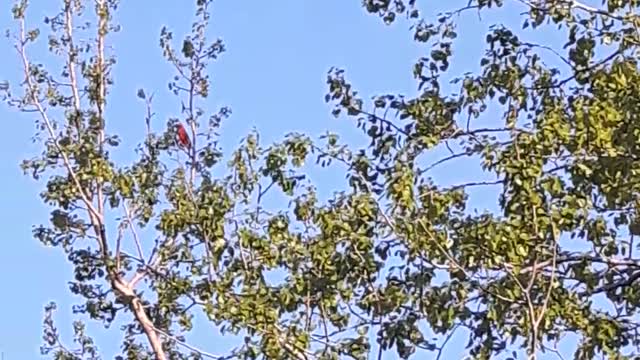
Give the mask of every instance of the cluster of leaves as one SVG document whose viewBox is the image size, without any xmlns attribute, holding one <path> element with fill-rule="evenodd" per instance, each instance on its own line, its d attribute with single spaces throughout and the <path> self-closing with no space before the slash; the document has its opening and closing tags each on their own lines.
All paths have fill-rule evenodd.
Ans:
<svg viewBox="0 0 640 360">
<path fill-rule="evenodd" d="M 340 68 L 329 71 L 327 101 L 335 105 L 333 115 L 353 118 L 371 143 L 364 149 L 353 149 L 333 133 L 316 140 L 293 133 L 278 143 L 265 147 L 257 133 L 249 134 L 227 162 L 227 175 L 215 177 L 212 170 L 225 165 L 216 141 L 219 125 L 231 112 L 226 107 L 210 115 L 200 106 L 209 94 L 208 63 L 225 51 L 222 42 L 206 40 L 210 0 L 196 1 L 196 21 L 176 51 L 173 32 L 163 28 L 160 42 L 165 58 L 177 71 L 169 87 L 183 105 L 180 119 L 170 119 L 161 134 L 153 130 L 152 96 L 137 92 L 147 107 L 147 133 L 133 165 L 115 164 L 108 152 L 119 145 L 118 136 L 106 134 L 104 106 L 114 59 L 105 54 L 105 38 L 118 27 L 112 22 L 118 1 L 95 1 L 96 41 L 80 42 L 75 35 L 92 27 L 75 27 L 74 20 L 86 15 L 83 0 L 64 0 L 61 13 L 45 22 L 50 25 L 49 48 L 65 64 L 58 77 L 29 60 L 26 49 L 40 34 L 25 27 L 26 0 L 13 9 L 18 22 L 17 47 L 25 68 L 24 97 L 15 97 L 4 88 L 7 101 L 24 111 L 36 111 L 44 149 L 42 155 L 23 163 L 26 172 L 47 180 L 43 200 L 53 207 L 50 225 L 37 226 L 33 232 L 43 243 L 63 249 L 76 270 L 70 290 L 85 299 L 75 310 L 109 326 L 116 318 L 125 323 L 121 358 L 138 359 L 240 358 L 295 359 L 382 358 L 391 349 L 404 359 L 430 352 L 440 357 L 448 340 L 459 330 L 466 334 L 468 355 L 480 359 L 556 350 L 566 334 L 579 335 L 574 357 L 628 359 L 638 354 L 640 259 L 634 253 L 639 227 L 640 80 L 635 55 L 640 42 L 638 1 L 608 0 L 602 9 L 567 0 L 524 2 L 523 28 L 556 25 L 567 38 L 564 52 L 522 40 L 512 29 L 494 25 L 487 34 L 481 72 L 453 79 L 461 90 L 448 94 L 443 83 L 455 54 L 456 16 L 470 11 L 487 12 L 503 6 L 502 0 L 471 0 L 466 7 L 443 14 L 433 23 L 421 17 L 415 0 L 365 0 L 364 9 L 391 24 L 403 15 L 414 24 L 414 40 L 431 48 L 430 56 L 419 59 L 413 72 L 421 93 L 413 99 L 399 94 L 376 96 L 368 106 Z M 201 310 L 222 333 L 244 334 L 244 340 L 230 354 L 216 355 L 184 342 L 196 312 Z M 57 358 L 98 358 L 96 348 L 80 323 L 75 325 L 78 351 L 63 346 L 47 307 L 43 353 L 54 353 Z M 320 201 L 302 166 L 314 161 L 321 167 L 336 167 L 346 174 L 349 185 L 326 202 Z M 461 158 L 472 158 L 491 179 L 448 186 L 433 181 L 430 171 Z M 473 214 L 468 188 L 489 187 L 495 191 L 500 210 Z M 194 145 L 182 160 L 172 129 L 177 120 L 186 123 Z M 261 204 L 264 195 L 277 190 L 291 205 L 271 212 Z M 478 119 L 489 111 L 503 115 L 496 127 L 477 127 Z M 567 69 L 549 67 L 542 59 L 550 50 Z M 445 147 L 451 154 L 429 164 L 425 155 Z"/>
</svg>

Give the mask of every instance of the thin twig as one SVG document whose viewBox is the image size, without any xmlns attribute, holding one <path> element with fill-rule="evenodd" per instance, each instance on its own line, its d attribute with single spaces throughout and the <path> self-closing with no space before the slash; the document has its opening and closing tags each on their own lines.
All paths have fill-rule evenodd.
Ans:
<svg viewBox="0 0 640 360">
<path fill-rule="evenodd" d="M 456 324 L 451 330 L 449 334 L 446 337 L 442 344 L 438 348 L 438 354 L 436 358 L 436 360 L 440 360 L 443 351 L 445 347 L 449 341 L 453 336 L 455 333 L 455 332 L 460 325 L 461 324 Z"/>
<path fill-rule="evenodd" d="M 326 313 L 323 306 L 322 301 L 319 301 L 319 306 L 318 304 L 321 314 L 322 324 L 323 326 L 324 336 L 327 343 L 325 347 L 325 353 L 329 345 L 330 341 L 328 329 L 326 321 Z"/>
<path fill-rule="evenodd" d="M 126 202 L 127 201 L 123 201 L 123 205 L 124 211 L 127 221 L 128 224 L 133 236 L 134 241 L 137 251 L 138 255 L 141 259 L 145 259 L 142 248 L 138 233 L 134 224 L 133 225 L 133 220 L 131 212 Z"/>
<path fill-rule="evenodd" d="M 102 215 L 94 206 L 88 195 L 86 193 L 77 175 L 72 166 L 67 154 L 59 143 L 51 122 L 46 111 L 37 96 L 37 87 L 34 83 L 30 73 L 30 65 L 26 53 L 25 22 L 24 17 L 19 20 L 20 26 L 20 34 L 19 43 L 16 47 L 22 59 L 25 80 L 28 90 L 27 98 L 36 108 L 44 123 L 50 138 L 62 158 L 64 164 L 82 200 L 87 207 L 91 215 L 95 217 L 101 224 L 103 220 Z"/>
<path fill-rule="evenodd" d="M 537 327 L 544 317 L 544 313 L 546 312 L 554 284 L 556 273 L 557 245 L 558 247 L 557 241 L 558 233 L 557 235 L 558 229 L 557 231 L 556 226 L 553 222 L 551 223 L 552 231 L 553 245 L 552 272 L 549 287 L 546 295 L 541 309 L 536 322 Z"/>
<path fill-rule="evenodd" d="M 116 239 L 115 258 L 115 262 L 116 270 L 118 273 L 121 267 L 121 244 L 124 233 L 125 226 L 121 223 L 118 227 L 118 233 Z"/>
<path fill-rule="evenodd" d="M 98 114 L 98 118 L 100 122 L 98 144 L 100 157 L 104 156 L 105 126 L 104 111 L 104 107 L 106 99 L 105 72 L 106 71 L 104 57 L 105 37 L 108 31 L 108 7 L 104 0 L 96 0 L 96 10 L 98 19 L 97 40 L 97 53 L 98 83 L 98 91 L 96 103 Z M 103 185 L 101 181 L 96 181 L 96 189 L 98 205 L 98 210 L 100 214 L 104 214 L 104 202 Z"/>
<path fill-rule="evenodd" d="M 204 357 L 212 359 L 220 360 L 229 359 L 233 356 L 226 356 L 216 355 L 209 353 L 178 339 L 177 337 L 173 336 L 166 332 L 154 326 L 154 330 L 163 336 L 190 350 Z"/>
<path fill-rule="evenodd" d="M 555 348 L 553 348 L 543 345 L 543 348 L 548 351 L 555 354 L 560 360 L 565 360 L 565 359 L 558 349 L 554 347 Z"/>
<path fill-rule="evenodd" d="M 80 98 L 76 72 L 76 58 L 77 54 L 73 39 L 73 6 L 70 0 L 65 0 L 65 32 L 68 42 L 68 53 L 67 64 L 74 102 L 74 108 L 78 114 L 81 112 L 81 102 Z"/>
</svg>

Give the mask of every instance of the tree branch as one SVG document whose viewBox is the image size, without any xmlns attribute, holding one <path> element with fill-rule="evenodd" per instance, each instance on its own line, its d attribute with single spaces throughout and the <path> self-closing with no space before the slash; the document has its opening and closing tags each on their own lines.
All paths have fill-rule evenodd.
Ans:
<svg viewBox="0 0 640 360">
<path fill-rule="evenodd" d="M 51 121 L 44 107 L 38 98 L 37 91 L 37 87 L 34 83 L 30 73 L 31 67 L 26 54 L 26 50 L 25 19 L 23 17 L 19 19 L 20 28 L 19 43 L 16 48 L 22 60 L 25 78 L 25 82 L 27 86 L 27 100 L 31 105 L 35 106 L 43 121 L 47 130 L 50 139 L 62 158 L 64 165 L 76 187 L 80 195 L 82 200 L 88 208 L 90 215 L 96 218 L 101 225 L 104 219 L 101 214 L 94 206 L 90 198 L 86 193 L 75 172 L 67 154 L 59 143 Z"/>
<path fill-rule="evenodd" d="M 166 332 L 154 326 L 155 331 L 165 337 L 190 350 L 204 357 L 212 359 L 219 360 L 231 359 L 234 356 L 227 356 L 215 355 L 202 350 L 187 343 L 178 339 L 177 337 L 173 336 Z"/>
</svg>

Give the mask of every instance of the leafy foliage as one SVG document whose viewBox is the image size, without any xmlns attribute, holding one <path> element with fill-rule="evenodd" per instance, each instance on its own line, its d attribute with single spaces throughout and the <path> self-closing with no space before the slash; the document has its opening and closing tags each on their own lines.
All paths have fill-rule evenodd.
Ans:
<svg viewBox="0 0 640 360">
<path fill-rule="evenodd" d="M 270 359 L 379 359 L 390 349 L 403 359 L 431 354 L 440 357 L 451 335 L 463 330 L 469 357 L 478 359 L 555 351 L 565 335 L 576 334 L 580 340 L 573 350 L 575 358 L 630 359 L 637 355 L 640 260 L 634 252 L 639 229 L 640 83 L 636 55 L 640 41 L 637 0 L 605 0 L 601 9 L 570 0 L 524 1 L 523 29 L 555 25 L 567 39 L 563 50 L 529 42 L 507 26 L 491 26 L 478 73 L 452 74 L 457 16 L 474 10 L 483 15 L 503 6 L 502 0 L 471 0 L 465 7 L 441 14 L 434 23 L 421 16 L 416 0 L 363 0 L 363 8 L 389 24 L 404 16 L 412 25 L 415 41 L 431 49 L 430 56 L 419 59 L 412 70 L 421 93 L 414 98 L 391 94 L 376 96 L 368 105 L 340 68 L 328 72 L 326 101 L 334 104 L 333 115 L 352 118 L 370 142 L 367 148 L 354 149 L 331 133 L 316 139 L 292 133 L 276 144 L 264 145 L 258 133 L 249 134 L 225 164 L 217 142 L 219 126 L 232 112 L 226 107 L 210 115 L 201 105 L 210 94 L 207 66 L 225 51 L 223 43 L 206 39 L 210 0 L 197 0 L 196 20 L 189 35 L 178 41 L 167 27 L 161 30 L 160 42 L 165 58 L 177 70 L 168 87 L 183 104 L 180 118 L 168 120 L 165 131 L 158 132 L 151 127 L 153 97 L 138 91 L 148 110 L 147 133 L 137 150 L 138 160 L 128 165 L 113 162 L 108 152 L 119 145 L 118 135 L 106 133 L 104 107 L 115 59 L 105 52 L 105 38 L 119 28 L 114 22 L 118 1 L 95 0 L 96 42 L 77 40 L 74 20 L 88 16 L 82 0 L 63 0 L 62 12 L 44 21 L 50 28 L 49 49 L 65 66 L 59 77 L 29 59 L 27 50 L 41 32 L 25 27 L 26 0 L 15 5 L 14 16 L 19 25 L 15 40 L 24 66 L 24 96 L 17 97 L 4 88 L 6 101 L 20 110 L 35 112 L 43 153 L 23 163 L 24 172 L 47 182 L 41 198 L 52 207 L 50 223 L 34 227 L 35 238 L 66 253 L 76 272 L 69 290 L 85 299 L 74 310 L 108 326 L 116 319 L 126 319 L 121 359 L 265 358 Z M 242 334 L 245 340 L 228 355 L 214 355 L 186 343 L 183 336 L 192 330 L 195 310 L 200 308 L 222 333 Z M 51 316 L 54 305 L 47 306 L 43 352 L 57 359 L 98 359 L 98 350 L 79 322 L 74 325 L 76 350 L 63 346 Z M 349 186 L 323 203 L 305 176 L 305 164 L 344 170 Z M 449 186 L 433 181 L 432 170 L 462 158 L 472 158 L 490 178 Z M 473 212 L 469 191 L 473 186 L 496 190 L 498 211 Z M 179 120 L 186 123 L 194 146 L 182 158 L 172 129 Z M 290 205 L 269 212 L 260 201 L 269 192 L 279 191 Z M 500 113 L 498 127 L 480 127 L 482 117 Z M 425 156 L 446 148 L 450 154 L 429 164 Z M 564 68 L 548 66 L 544 60 L 550 52 Z M 212 170 L 227 167 L 225 176 L 215 177 Z M 134 253 L 125 251 L 125 241 L 134 244 Z M 283 281 L 274 281 L 276 271 L 285 276 Z"/>
</svg>

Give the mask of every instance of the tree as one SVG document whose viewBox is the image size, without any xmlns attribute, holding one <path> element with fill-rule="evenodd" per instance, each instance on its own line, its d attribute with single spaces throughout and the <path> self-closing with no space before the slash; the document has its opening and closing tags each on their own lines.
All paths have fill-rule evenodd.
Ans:
<svg viewBox="0 0 640 360">
<path fill-rule="evenodd" d="M 15 96 L 4 86 L 5 101 L 21 111 L 35 113 L 43 153 L 21 164 L 26 172 L 47 182 L 41 198 L 52 207 L 50 224 L 35 227 L 34 237 L 65 252 L 76 270 L 70 291 L 86 299 L 76 310 L 107 326 L 117 318 L 126 322 L 121 359 L 236 359 L 380 359 L 394 350 L 400 358 L 439 356 L 453 334 L 463 331 L 469 356 L 476 359 L 534 357 L 547 351 L 561 356 L 557 346 L 567 334 L 577 335 L 579 342 L 568 345 L 575 358 L 631 359 L 639 355 L 640 261 L 633 238 L 639 234 L 640 78 L 636 59 L 640 38 L 637 0 L 604 0 L 601 8 L 570 0 L 522 1 L 522 29 L 555 26 L 567 42 L 562 49 L 526 41 L 527 32 L 496 25 L 490 29 L 478 73 L 450 74 L 459 15 L 471 12 L 486 15 L 505 5 L 502 0 L 473 0 L 430 21 L 422 15 L 415 0 L 363 0 L 363 8 L 389 24 L 404 16 L 412 25 L 415 41 L 431 48 L 430 56 L 418 60 L 413 71 L 421 93 L 413 99 L 402 95 L 376 95 L 368 105 L 338 68 L 328 73 L 326 101 L 335 104 L 333 115 L 353 118 L 371 144 L 357 150 L 332 133 L 316 139 L 292 133 L 276 144 L 263 145 L 257 132 L 248 135 L 227 162 L 227 175 L 214 178 L 212 169 L 226 166 L 216 142 L 218 125 L 231 114 L 227 107 L 209 115 L 199 106 L 209 94 L 207 64 L 225 52 L 221 41 L 208 42 L 206 35 L 211 0 L 197 0 L 197 21 L 176 49 L 171 30 L 163 29 L 159 38 L 166 59 L 178 74 L 168 86 L 184 102 L 181 119 L 170 119 L 160 131 L 151 126 L 153 96 L 137 92 L 148 108 L 147 133 L 136 152 L 139 160 L 129 165 L 114 162 L 108 151 L 119 144 L 118 135 L 105 132 L 105 107 L 114 59 L 105 52 L 107 37 L 118 29 L 114 21 L 118 1 L 95 0 L 94 14 L 87 14 L 89 1 L 63 0 L 61 13 L 44 21 L 50 28 L 49 47 L 65 68 L 58 76 L 32 61 L 27 50 L 41 33 L 25 24 L 26 0 L 14 7 L 16 48 L 24 66 L 23 96 Z M 245 336 L 232 353 L 217 355 L 186 343 L 182 335 L 192 330 L 192 316 L 200 308 L 220 331 Z M 100 353 L 81 322 L 74 323 L 77 349 L 64 346 L 53 323 L 54 303 L 46 307 L 44 353 L 59 359 L 98 359 Z M 326 202 L 319 201 L 313 186 L 305 181 L 303 165 L 314 160 L 319 166 L 334 167 L 346 174 L 349 186 Z M 460 158 L 470 158 L 493 178 L 448 186 L 434 182 L 429 171 L 452 164 Z M 473 212 L 468 193 L 472 187 L 495 188 L 499 211 Z M 97 19 L 94 43 L 76 38 L 76 21 L 89 15 Z M 269 212 L 260 205 L 267 191 L 279 191 L 291 201 L 278 212 Z M 193 142 L 187 153 L 175 143 L 175 122 L 185 122 Z M 501 114 L 498 127 L 482 127 L 480 120 L 488 114 Z M 437 148 L 451 153 L 431 163 L 424 159 Z M 284 271 L 286 280 L 275 284 L 267 279 L 272 270 Z M 133 254 L 123 250 L 128 240 L 135 244 Z M 549 55 L 562 66 L 546 65 Z"/>
</svg>

